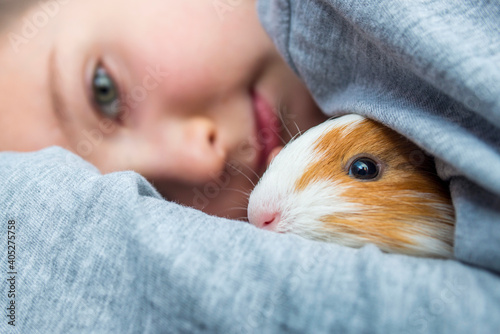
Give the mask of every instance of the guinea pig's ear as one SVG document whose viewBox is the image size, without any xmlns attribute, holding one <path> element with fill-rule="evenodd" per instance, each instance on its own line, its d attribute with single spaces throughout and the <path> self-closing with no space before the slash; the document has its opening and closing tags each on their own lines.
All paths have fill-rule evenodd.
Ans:
<svg viewBox="0 0 500 334">
<path fill-rule="evenodd" d="M 352 178 L 361 181 L 375 181 L 379 180 L 382 176 L 384 171 L 384 165 L 382 161 L 377 157 L 371 154 L 367 153 L 360 153 L 362 154 L 357 154 L 349 159 L 345 165 L 345 169 L 348 175 Z"/>
</svg>

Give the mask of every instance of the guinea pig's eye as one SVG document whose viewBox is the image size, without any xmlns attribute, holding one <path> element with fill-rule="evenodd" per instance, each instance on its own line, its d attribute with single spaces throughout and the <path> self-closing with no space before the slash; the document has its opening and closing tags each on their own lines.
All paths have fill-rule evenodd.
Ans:
<svg viewBox="0 0 500 334">
<path fill-rule="evenodd" d="M 361 157 L 356 159 L 350 164 L 348 172 L 351 177 L 358 179 L 365 180 L 369 180 L 377 178 L 380 172 L 380 167 L 373 159 L 365 157 Z"/>
<path fill-rule="evenodd" d="M 111 118 L 117 118 L 119 115 L 119 92 L 113 80 L 107 72 L 102 66 L 98 66 L 95 71 L 94 76 L 92 82 L 92 94 L 93 102 L 96 107 L 101 114 L 106 117 Z"/>
</svg>

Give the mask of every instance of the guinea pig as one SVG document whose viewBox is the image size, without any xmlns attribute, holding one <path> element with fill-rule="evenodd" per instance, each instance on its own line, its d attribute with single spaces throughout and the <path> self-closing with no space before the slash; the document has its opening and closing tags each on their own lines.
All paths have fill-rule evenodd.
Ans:
<svg viewBox="0 0 500 334">
<path fill-rule="evenodd" d="M 310 239 L 330 242 L 352 247 L 360 247 L 368 243 L 376 244 L 382 251 L 418 256 L 448 258 L 453 256 L 454 212 L 447 185 L 437 176 L 433 159 L 411 142 L 394 131 L 376 122 L 357 115 L 348 115 L 329 120 L 309 130 L 285 146 L 273 160 L 249 197 L 248 214 L 249 222 L 257 227 L 281 233 L 291 233 Z"/>
</svg>

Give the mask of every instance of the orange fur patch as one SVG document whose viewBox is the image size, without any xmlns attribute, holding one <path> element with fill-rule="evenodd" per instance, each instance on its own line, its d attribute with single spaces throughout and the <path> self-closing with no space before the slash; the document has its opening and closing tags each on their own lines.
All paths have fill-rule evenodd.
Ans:
<svg viewBox="0 0 500 334">
<path fill-rule="evenodd" d="M 362 240 L 373 243 L 383 250 L 412 254 L 416 241 L 415 236 L 429 237 L 441 240 L 452 247 L 453 243 L 454 215 L 447 187 L 435 173 L 433 159 L 424 154 L 419 148 L 402 136 L 390 129 L 371 120 L 366 119 L 348 129 L 350 125 L 335 128 L 321 136 L 314 144 L 315 155 L 322 158 L 308 166 L 304 174 L 295 182 L 295 191 L 299 192 L 305 189 L 309 184 L 331 180 L 341 184 L 344 191 L 341 196 L 344 201 L 360 204 L 359 214 L 334 213 L 321 217 L 325 230 L 330 233 L 351 234 Z M 348 175 L 349 159 L 359 154 L 367 154 L 377 157 L 383 164 L 382 175 L 377 181 L 361 181 Z"/>
</svg>

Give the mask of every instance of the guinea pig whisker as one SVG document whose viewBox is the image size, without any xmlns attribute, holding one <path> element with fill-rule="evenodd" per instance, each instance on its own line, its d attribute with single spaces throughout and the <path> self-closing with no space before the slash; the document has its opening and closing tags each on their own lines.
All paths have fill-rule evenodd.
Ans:
<svg viewBox="0 0 500 334">
<path fill-rule="evenodd" d="M 230 210 L 235 210 L 236 208 L 241 209 L 247 209 L 247 206 L 243 203 L 240 201 L 233 200 L 229 200 L 227 201 L 235 205 L 233 206 L 232 206 Z M 228 210 L 227 208 L 226 210 Z"/>
<path fill-rule="evenodd" d="M 229 208 L 225 210 L 224 211 L 224 212 L 238 210 L 247 210 L 247 208 L 246 207 L 234 206 L 236 207 Z"/>
<path fill-rule="evenodd" d="M 298 132 L 297 133 L 294 137 L 298 136 L 296 135 L 298 134 L 299 135 L 303 134 L 302 133 L 300 129 L 295 121 L 293 121 L 293 122 L 296 127 Z"/>
<path fill-rule="evenodd" d="M 232 167 L 233 169 L 245 177 L 252 185 L 253 186 L 255 187 L 255 183 L 243 172 L 239 169 L 233 166 Z"/>
<path fill-rule="evenodd" d="M 240 206 L 238 207 L 233 207 L 233 209 L 236 208 L 244 209 L 245 211 L 247 208 L 247 201 L 246 199 L 242 201 L 240 200 L 241 201 L 231 200 L 232 199 L 228 200 L 230 202 L 234 204 Z M 244 206 L 241 206 L 242 205 Z"/>
<path fill-rule="evenodd" d="M 246 196 L 246 198 L 247 200 L 250 195 L 250 191 L 244 191 L 240 189 L 232 188 L 223 188 L 223 190 L 228 190 L 237 192 L 242 194 Z"/>
<path fill-rule="evenodd" d="M 242 210 L 246 212 L 247 208 L 246 207 L 242 207 L 236 206 L 235 207 L 229 208 L 221 212 L 226 213 L 227 213 L 231 211 L 240 210 L 240 211 Z M 237 218 L 238 220 L 241 219 L 245 219 L 243 220 L 248 221 L 248 217 L 246 216 L 242 216 Z"/>
<path fill-rule="evenodd" d="M 296 122 L 294 122 L 294 123 L 296 127 L 298 132 L 292 137 L 291 137 L 290 141 L 294 140 L 295 139 L 299 136 L 303 134 L 302 133 Z"/>
<path fill-rule="evenodd" d="M 256 185 L 244 172 L 237 168 L 233 166 L 234 169 L 245 177 L 251 183 L 254 188 Z M 251 168 L 246 164 L 242 162 L 239 162 L 248 169 L 258 178 L 260 178 L 260 176 Z"/>
<path fill-rule="evenodd" d="M 284 128 L 287 132 L 290 137 L 292 137 L 292 135 L 287 125 L 283 116 L 284 114 L 284 108 L 282 107 L 281 100 L 279 104 L 280 106 L 280 108 L 278 110 L 278 117 L 280 118 L 281 124 L 282 124 Z"/>
</svg>

